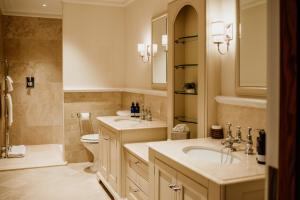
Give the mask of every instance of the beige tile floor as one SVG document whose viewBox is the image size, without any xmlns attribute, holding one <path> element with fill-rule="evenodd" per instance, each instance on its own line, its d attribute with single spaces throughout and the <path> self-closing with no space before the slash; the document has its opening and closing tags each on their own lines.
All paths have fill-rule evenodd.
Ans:
<svg viewBox="0 0 300 200">
<path fill-rule="evenodd" d="M 63 149 L 62 145 L 58 144 L 49 144 L 45 145 L 26 145 L 26 152 L 25 157 L 21 158 L 0 159 L 0 171 L 7 170 L 22 169 L 40 167 L 57 166 L 66 164 L 63 157 Z"/>
<path fill-rule="evenodd" d="M 109 196 L 98 182 L 95 174 L 87 173 L 85 170 L 91 163 L 79 163 L 77 164 L 70 164 L 65 166 L 42 168 L 0 172 L 0 200 L 110 200 Z"/>
</svg>

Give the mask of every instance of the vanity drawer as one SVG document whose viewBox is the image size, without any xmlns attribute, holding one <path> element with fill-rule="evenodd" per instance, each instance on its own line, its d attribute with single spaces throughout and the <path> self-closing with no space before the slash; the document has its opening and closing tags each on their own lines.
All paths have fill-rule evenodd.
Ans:
<svg viewBox="0 0 300 200">
<path fill-rule="evenodd" d="M 136 184 L 127 177 L 126 180 L 126 196 L 128 200 L 149 200 L 149 198 Z"/>
<path fill-rule="evenodd" d="M 149 178 L 148 165 L 146 164 L 142 161 L 137 158 L 129 153 L 127 154 L 127 158 L 128 166 L 126 167 L 133 169 L 133 170 L 147 181 L 149 181 Z"/>
</svg>

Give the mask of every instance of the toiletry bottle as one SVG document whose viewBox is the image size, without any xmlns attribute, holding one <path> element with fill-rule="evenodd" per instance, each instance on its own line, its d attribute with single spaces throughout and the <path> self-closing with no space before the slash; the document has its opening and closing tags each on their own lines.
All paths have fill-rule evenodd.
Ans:
<svg viewBox="0 0 300 200">
<path fill-rule="evenodd" d="M 132 102 L 131 111 L 131 117 L 135 117 L 136 110 L 136 106 L 135 106 L 134 102 Z"/>
<path fill-rule="evenodd" d="M 140 116 L 140 107 L 138 101 L 136 104 L 136 113 L 135 117 L 139 118 Z"/>
<path fill-rule="evenodd" d="M 259 130 L 259 137 L 257 137 L 257 162 L 260 164 L 265 164 L 266 160 L 265 162 L 266 146 L 266 134 L 264 129 L 260 129 L 262 130 Z"/>
</svg>

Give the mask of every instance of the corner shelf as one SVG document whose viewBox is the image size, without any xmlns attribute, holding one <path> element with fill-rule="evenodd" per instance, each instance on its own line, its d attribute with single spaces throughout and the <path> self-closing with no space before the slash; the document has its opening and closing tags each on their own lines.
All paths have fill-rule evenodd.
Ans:
<svg viewBox="0 0 300 200">
<path fill-rule="evenodd" d="M 174 41 L 176 44 L 183 44 L 190 41 L 194 41 L 198 39 L 198 35 L 193 35 L 189 36 L 186 36 L 178 38 Z"/>
<path fill-rule="evenodd" d="M 196 96 L 199 94 L 195 93 L 189 93 L 182 91 L 174 91 L 175 94 L 186 95 L 191 95 Z"/>
<path fill-rule="evenodd" d="M 176 116 L 178 117 L 174 117 L 174 119 L 180 122 L 188 123 L 193 124 L 198 124 L 197 119 L 194 119 L 188 118 L 184 116 Z"/>
<path fill-rule="evenodd" d="M 179 64 L 181 65 L 176 65 L 174 66 L 176 70 L 177 69 L 184 69 L 189 68 L 198 67 L 198 64 Z"/>
</svg>

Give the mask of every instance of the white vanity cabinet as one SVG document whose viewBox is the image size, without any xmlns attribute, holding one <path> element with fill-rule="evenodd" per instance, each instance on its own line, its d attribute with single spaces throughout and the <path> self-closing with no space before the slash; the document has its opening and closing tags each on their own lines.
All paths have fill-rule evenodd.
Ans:
<svg viewBox="0 0 300 200">
<path fill-rule="evenodd" d="M 149 200 L 149 169 L 148 164 L 144 162 L 140 159 L 134 156 L 128 152 L 126 152 L 126 195 L 127 199 L 132 200 Z"/>
<path fill-rule="evenodd" d="M 204 200 L 208 199 L 208 191 L 206 187 L 196 182 L 184 175 L 172 168 L 162 162 L 158 160 L 155 160 L 154 185 L 154 198 L 152 199 L 159 200 L 166 200 L 164 199 L 173 200 Z"/>
<path fill-rule="evenodd" d="M 98 175 L 109 183 L 109 187 L 114 190 L 117 191 L 118 187 L 118 183 L 120 182 L 120 177 L 118 174 L 118 167 L 121 163 L 119 162 L 121 158 L 120 145 L 120 143 L 116 133 L 104 127 L 100 127 L 99 144 L 99 158 Z"/>
<path fill-rule="evenodd" d="M 129 143 L 141 142 L 154 141 L 166 140 L 167 134 L 167 127 L 154 127 L 149 128 L 151 122 L 147 122 L 148 127 L 136 129 L 132 128 L 123 129 L 119 127 L 117 127 L 113 121 L 113 116 L 110 125 L 110 117 L 103 117 L 98 121 L 99 143 L 99 160 L 97 176 L 98 178 L 105 186 L 115 199 L 121 199 L 125 198 L 126 194 L 126 168 L 125 151 L 123 147 L 124 144 Z M 132 192 L 135 191 L 133 186 L 132 187 Z M 140 199 L 145 199 L 143 198 L 137 198 Z M 141 123 L 140 127 L 143 125 Z"/>
<path fill-rule="evenodd" d="M 228 180 L 233 182 L 231 183 L 216 183 L 195 172 L 189 168 L 185 167 L 164 155 L 150 149 L 149 166 L 150 190 L 150 200 L 255 200 L 264 200 L 264 179 L 250 180 Z"/>
</svg>

